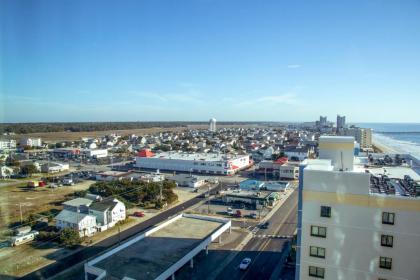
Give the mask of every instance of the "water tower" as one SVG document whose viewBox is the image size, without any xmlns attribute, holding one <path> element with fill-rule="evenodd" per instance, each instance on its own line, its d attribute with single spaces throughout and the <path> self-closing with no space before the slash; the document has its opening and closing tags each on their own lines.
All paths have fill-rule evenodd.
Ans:
<svg viewBox="0 0 420 280">
<path fill-rule="evenodd" d="M 214 132 L 216 132 L 216 120 L 215 118 L 211 118 L 209 122 L 209 131 Z"/>
</svg>

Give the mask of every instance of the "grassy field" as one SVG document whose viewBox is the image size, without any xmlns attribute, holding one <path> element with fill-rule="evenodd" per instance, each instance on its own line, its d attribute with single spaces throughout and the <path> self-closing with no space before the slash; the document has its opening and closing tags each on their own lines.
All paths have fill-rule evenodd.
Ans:
<svg viewBox="0 0 420 280">
<path fill-rule="evenodd" d="M 48 211 L 52 209 L 62 209 L 61 203 L 65 200 L 67 195 L 72 194 L 76 191 L 88 189 L 91 184 L 95 182 L 91 181 L 86 181 L 72 186 L 67 186 L 54 189 L 43 187 L 34 189 L 26 187 L 26 183 L 22 183 L 17 185 L 11 186 L 0 187 L 0 230 L 4 230 L 12 223 L 18 222 L 20 219 L 20 210 L 19 203 L 21 206 L 24 220 L 30 213 L 39 213 L 44 211 Z"/>
</svg>

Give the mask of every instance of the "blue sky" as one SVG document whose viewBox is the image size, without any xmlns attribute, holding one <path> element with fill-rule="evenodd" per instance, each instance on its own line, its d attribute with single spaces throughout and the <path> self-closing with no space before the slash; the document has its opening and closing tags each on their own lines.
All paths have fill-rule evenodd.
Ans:
<svg viewBox="0 0 420 280">
<path fill-rule="evenodd" d="M 338 113 L 347 115 L 348 122 L 420 122 L 420 115 L 416 113 L 420 103 L 420 1 L 285 1 L 210 0 L 90 1 L 1 0 L 0 8 L 0 122 L 72 121 L 162 121 L 167 120 L 204 121 L 214 116 L 221 121 L 309 121 L 326 114 L 332 120 Z"/>
</svg>

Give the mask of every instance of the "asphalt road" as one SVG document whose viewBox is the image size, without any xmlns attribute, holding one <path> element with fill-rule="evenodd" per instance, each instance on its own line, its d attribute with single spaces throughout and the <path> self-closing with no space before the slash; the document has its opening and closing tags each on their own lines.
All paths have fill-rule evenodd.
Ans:
<svg viewBox="0 0 420 280">
<path fill-rule="evenodd" d="M 22 279 L 45 279 L 53 276 L 60 272 L 65 270 L 72 266 L 85 261 L 101 253 L 122 241 L 126 240 L 151 227 L 188 208 L 201 201 L 204 198 L 196 197 L 161 213 L 120 233 L 120 241 L 118 235 L 115 235 L 103 240 L 92 246 L 88 247 L 45 267 L 37 271 L 31 273 L 21 278 Z M 84 279 L 83 267 L 81 267 L 80 271 L 74 271 L 72 279 Z"/>
<path fill-rule="evenodd" d="M 280 236 L 292 236 L 296 230 L 297 216 L 297 191 L 295 191 L 284 203 L 269 220 L 270 224 L 269 229 L 261 229 L 256 232 L 255 237 L 250 240 L 247 244 L 216 278 L 217 280 L 248 279 L 269 279 L 276 268 L 280 263 L 283 254 L 283 250 L 291 238 L 284 238 Z M 239 263 L 246 257 L 252 258 L 252 262 L 246 271 L 239 270 Z"/>
</svg>

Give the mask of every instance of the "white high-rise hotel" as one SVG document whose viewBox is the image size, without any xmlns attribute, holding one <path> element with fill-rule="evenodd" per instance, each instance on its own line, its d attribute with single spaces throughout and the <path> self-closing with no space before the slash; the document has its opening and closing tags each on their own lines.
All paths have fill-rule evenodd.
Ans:
<svg viewBox="0 0 420 280">
<path fill-rule="evenodd" d="M 214 132 L 216 132 L 217 128 L 216 130 L 216 120 L 215 118 L 211 118 L 209 121 L 209 131 Z"/>
<path fill-rule="evenodd" d="M 363 280 L 367 279 L 378 280 L 411 280 L 420 279 L 420 190 L 407 176 L 405 181 L 403 176 L 408 175 L 415 180 L 420 180 L 420 176 L 409 167 L 367 168 L 365 159 L 353 157 L 354 137 L 320 137 L 319 147 L 320 151 L 319 159 L 304 161 L 300 169 L 296 279 Z"/>
</svg>

